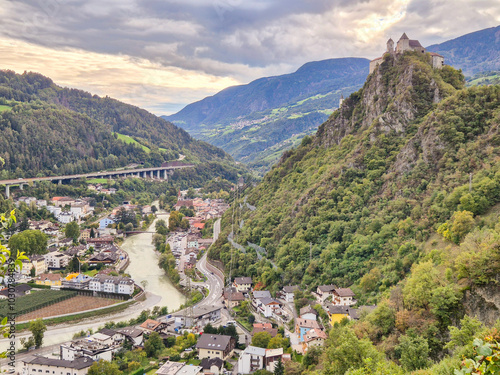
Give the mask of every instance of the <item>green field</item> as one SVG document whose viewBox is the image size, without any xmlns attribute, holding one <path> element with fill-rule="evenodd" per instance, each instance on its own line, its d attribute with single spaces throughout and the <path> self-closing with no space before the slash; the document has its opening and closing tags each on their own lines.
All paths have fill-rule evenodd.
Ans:
<svg viewBox="0 0 500 375">
<path fill-rule="evenodd" d="M 32 290 L 31 294 L 16 298 L 14 308 L 17 315 L 28 313 L 64 300 L 76 296 L 76 292 L 68 291 L 60 291 L 48 290 Z M 12 314 L 14 312 L 10 308 L 7 300 L 2 300 L 0 303 L 0 316 L 4 317 L 8 314 Z"/>
<path fill-rule="evenodd" d="M 108 180 L 104 178 L 92 178 L 94 179 L 89 179 L 88 178 L 87 183 L 94 184 L 101 183 L 101 184 L 109 182 L 108 181 Z"/>
<path fill-rule="evenodd" d="M 116 133 L 113 134 L 116 134 L 118 139 L 128 144 L 135 144 L 139 146 L 146 152 L 150 152 L 150 149 L 147 147 L 141 144 L 131 137 L 130 136 L 114 132 Z"/>
<path fill-rule="evenodd" d="M 0 112 L 7 111 L 12 109 L 12 107 L 4 105 L 0 105 Z"/>
</svg>

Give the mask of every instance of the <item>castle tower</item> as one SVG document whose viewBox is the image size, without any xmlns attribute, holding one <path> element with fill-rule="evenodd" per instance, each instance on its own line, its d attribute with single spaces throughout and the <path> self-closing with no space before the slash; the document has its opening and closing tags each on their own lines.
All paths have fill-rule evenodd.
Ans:
<svg viewBox="0 0 500 375">
<path fill-rule="evenodd" d="M 397 53 L 402 53 L 405 51 L 410 50 L 410 41 L 405 32 L 398 41 L 397 43 L 396 50 Z"/>
<path fill-rule="evenodd" d="M 387 42 L 387 52 L 389 53 L 393 53 L 394 51 L 394 43 L 391 37 Z"/>
<path fill-rule="evenodd" d="M 343 94 L 342 93 L 339 101 L 339 107 L 340 109 L 342 105 L 344 100 Z"/>
</svg>

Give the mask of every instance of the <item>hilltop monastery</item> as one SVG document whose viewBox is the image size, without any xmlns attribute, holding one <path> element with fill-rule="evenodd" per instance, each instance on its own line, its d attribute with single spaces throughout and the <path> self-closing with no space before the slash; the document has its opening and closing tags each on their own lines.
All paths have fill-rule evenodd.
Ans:
<svg viewBox="0 0 500 375">
<path fill-rule="evenodd" d="M 418 40 L 410 40 L 405 32 L 398 41 L 394 50 L 394 43 L 392 39 L 387 40 L 387 49 L 386 53 L 394 54 L 398 54 L 402 53 L 406 51 L 415 51 L 423 53 L 422 54 L 426 53 L 425 49 Z M 444 64 L 444 57 L 434 52 L 430 52 L 431 61 L 431 65 L 435 68 L 440 69 Z M 371 74 L 379 64 L 383 62 L 383 56 L 370 61 L 369 72 Z"/>
</svg>

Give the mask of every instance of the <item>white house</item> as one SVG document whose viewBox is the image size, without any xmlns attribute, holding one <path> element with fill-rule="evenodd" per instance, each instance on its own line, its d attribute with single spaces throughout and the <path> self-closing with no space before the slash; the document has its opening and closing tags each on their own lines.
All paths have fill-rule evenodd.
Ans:
<svg viewBox="0 0 500 375">
<path fill-rule="evenodd" d="M 22 375 L 45 374 L 55 374 L 86 375 L 90 366 L 93 364 L 94 360 L 88 357 L 81 357 L 70 360 L 48 358 L 35 355 L 28 357 L 28 359 L 23 360 L 23 364 Z"/>
<path fill-rule="evenodd" d="M 71 258 L 64 254 L 57 251 L 52 251 L 44 255 L 45 263 L 48 269 L 59 269 L 63 268 L 67 266 Z"/>
<path fill-rule="evenodd" d="M 110 276 L 102 275 L 98 275 L 89 281 L 89 289 L 93 291 L 100 292 L 114 293 L 131 295 L 134 291 L 134 282 L 132 279 L 125 277 Z"/>
<path fill-rule="evenodd" d="M 266 349 L 252 346 L 248 346 L 244 351 L 240 353 L 240 356 L 238 360 L 238 373 L 243 374 L 249 374 L 261 369 L 266 369 L 267 371 L 274 372 L 275 365 L 278 360 L 283 357 L 283 348 L 273 349 Z"/>
<path fill-rule="evenodd" d="M 92 340 L 89 336 L 89 338 L 82 340 L 75 341 L 68 344 L 64 344 L 60 346 L 60 358 L 69 361 L 73 361 L 80 357 L 85 356 L 91 358 L 96 361 L 102 359 L 106 361 L 111 361 L 114 349 L 111 345 L 103 344 L 97 340 Z"/>
<path fill-rule="evenodd" d="M 283 287 L 283 297 L 286 302 L 293 302 L 294 300 L 294 292 L 299 289 L 299 286 L 297 285 L 293 285 L 295 286 L 287 286 Z"/>
</svg>

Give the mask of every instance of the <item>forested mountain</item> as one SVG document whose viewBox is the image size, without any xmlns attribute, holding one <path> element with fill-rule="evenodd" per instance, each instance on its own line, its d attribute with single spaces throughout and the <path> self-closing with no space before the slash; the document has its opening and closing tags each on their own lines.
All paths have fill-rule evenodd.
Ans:
<svg viewBox="0 0 500 375">
<path fill-rule="evenodd" d="M 480 72 L 491 71 L 500 71 L 500 26 L 485 29 L 464 35 L 449 41 L 427 47 L 427 51 L 436 52 L 444 56 L 446 64 L 451 65 L 457 69 L 461 69 L 467 77 Z"/>
<path fill-rule="evenodd" d="M 202 163 L 209 162 L 219 164 L 216 174 L 222 173 L 225 178 L 235 179 L 237 174 L 232 158 L 222 150 L 212 145 L 193 139 L 188 133 L 172 124 L 144 110 L 107 97 L 102 98 L 80 90 L 59 87 L 48 78 L 36 73 L 31 72 L 20 75 L 10 71 L 0 71 L 0 156 L 6 161 L 1 178 L 17 176 L 29 177 L 39 174 L 65 174 L 86 172 L 123 166 L 133 162 L 141 162 L 151 166 L 159 166 L 162 162 L 176 159 L 182 154 L 187 162 Z"/>
<path fill-rule="evenodd" d="M 306 294 L 323 283 L 353 288 L 359 305 L 376 303 L 378 307 L 355 324 L 345 322 L 332 330 L 324 352 L 302 366 L 287 368 L 288 373 L 361 374 L 407 374 L 420 368 L 433 367 L 423 374 L 455 374 L 464 356 L 473 356 L 473 335 L 488 336 L 482 323 L 493 325 L 500 309 L 497 282 L 500 265 L 499 242 L 500 158 L 500 86 L 464 88 L 464 75 L 448 66 L 436 71 L 429 63 L 428 56 L 406 51 L 403 55 L 385 55 L 383 63 L 369 76 L 362 89 L 350 96 L 319 129 L 315 136 L 304 138 L 299 147 L 285 152 L 281 159 L 256 187 L 249 186 L 239 194 L 240 202 L 223 219 L 223 232 L 208 254 L 213 259 L 222 261 L 233 276 L 251 276 L 259 288 L 277 291 L 281 286 L 299 284 Z M 227 236 L 233 226 L 234 240 L 246 248 L 245 253 L 230 246 Z M 460 321 L 465 313 L 482 320 Z"/>
<path fill-rule="evenodd" d="M 230 87 L 212 96 L 187 106 L 176 114 L 163 117 L 190 132 L 195 137 L 205 139 L 211 143 L 224 149 L 237 159 L 246 163 L 258 170 L 265 171 L 278 159 L 283 151 L 298 143 L 304 135 L 314 133 L 318 125 L 327 119 L 329 114 L 337 108 L 341 95 L 347 95 L 360 88 L 368 73 L 368 60 L 359 58 L 340 58 L 307 63 L 293 73 L 279 76 L 262 78 L 245 85 Z"/>
</svg>

